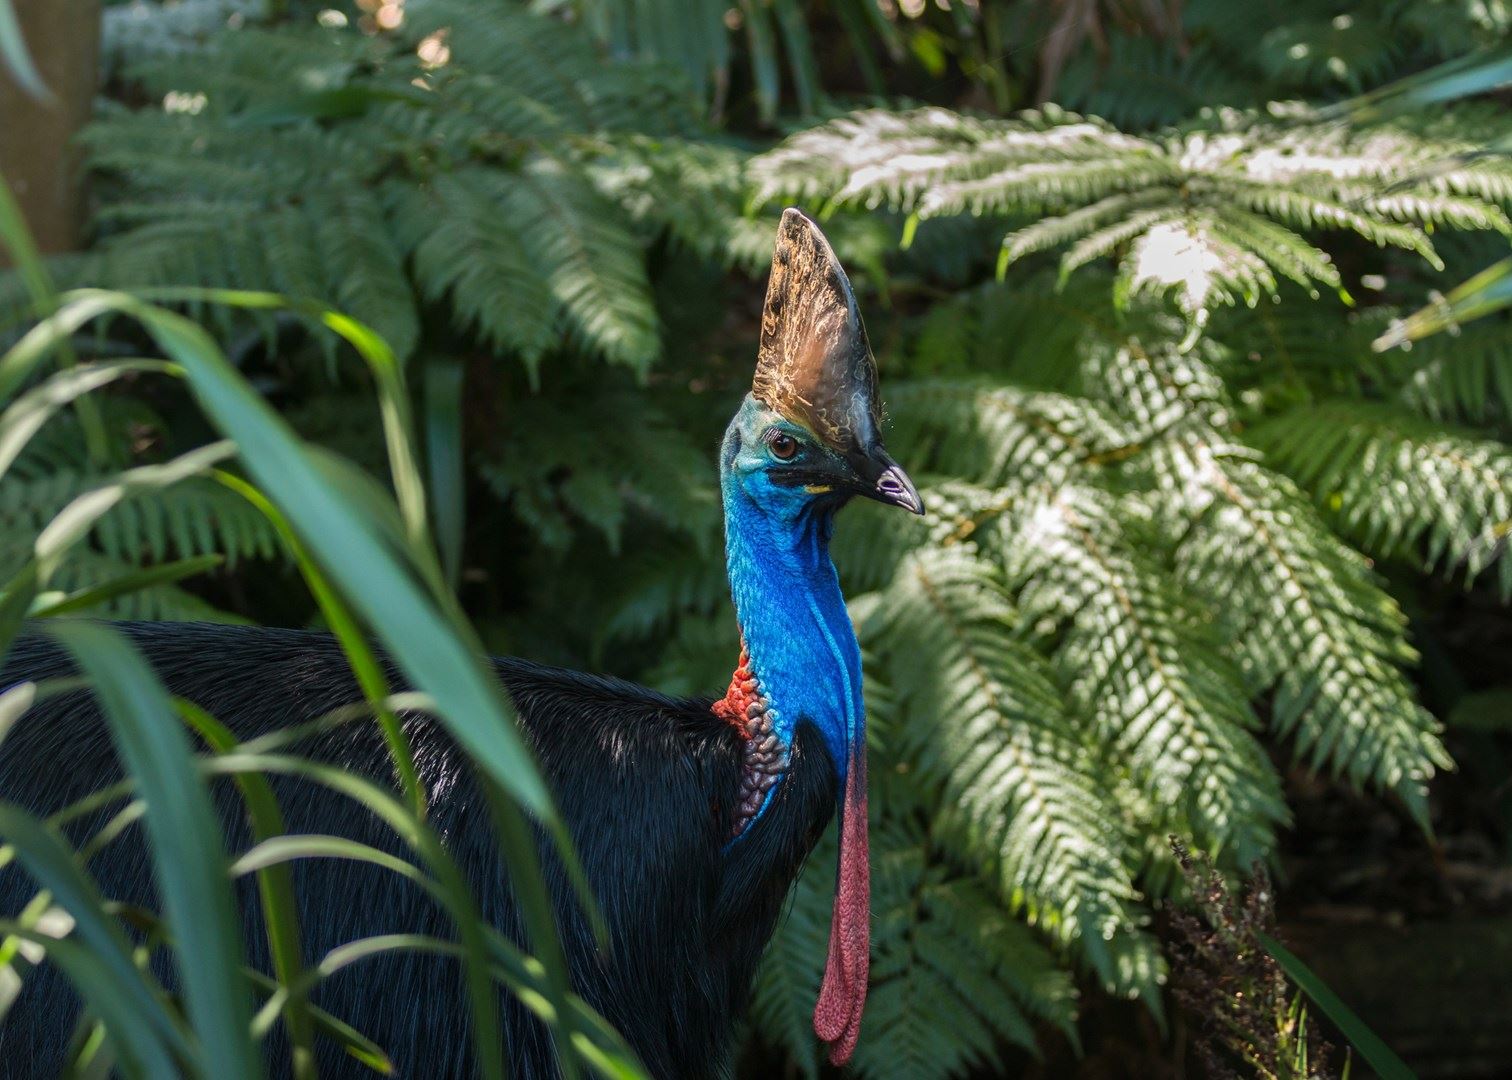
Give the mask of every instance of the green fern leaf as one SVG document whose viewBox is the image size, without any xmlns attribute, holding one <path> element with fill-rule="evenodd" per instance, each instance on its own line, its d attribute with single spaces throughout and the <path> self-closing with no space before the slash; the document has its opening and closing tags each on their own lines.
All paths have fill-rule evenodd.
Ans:
<svg viewBox="0 0 1512 1080">
<path fill-rule="evenodd" d="M 1196 837 L 1203 846 L 1232 851 L 1242 865 L 1262 856 L 1270 847 L 1272 828 L 1288 819 L 1277 780 L 1252 732 L 1258 725 L 1238 670 L 1223 656 L 1218 639 L 1175 589 L 1173 583 L 1132 546 L 1111 497 L 1092 489 L 1064 488 L 1032 507 L 1025 507 L 1001 544 L 1025 620 L 1059 628 L 1061 642 L 1055 656 L 1056 668 L 1077 709 L 1091 718 L 1103 747 L 1126 765 L 1162 815 L 1158 826 Z"/>
<path fill-rule="evenodd" d="M 963 545 L 924 549 L 906 560 L 863 627 L 863 638 L 877 650 L 907 716 L 898 746 L 944 794 L 944 832 L 957 834 L 960 851 L 992 854 L 987 866 L 1013 909 L 1023 908 L 1030 922 L 1065 942 L 1077 939 L 1102 978 L 1112 979 L 1100 944 L 1131 925 L 1125 906 L 1136 895 L 1124 863 L 1116 812 L 1100 793 L 1098 757 L 1089 734 L 1064 712 L 1046 662 L 1014 635 L 1017 621 L 993 567 Z"/>
<path fill-rule="evenodd" d="M 1512 596 L 1512 560 L 1505 557 L 1505 538 L 1512 520 L 1512 453 L 1504 444 L 1427 421 L 1388 405 L 1351 402 L 1326 402 L 1313 407 L 1294 409 L 1252 429 L 1249 436 L 1277 465 L 1296 478 L 1341 527 L 1367 548 L 1384 556 L 1406 554 L 1426 567 L 1464 574 L 1469 581 L 1494 568 L 1503 596 Z"/>
<path fill-rule="evenodd" d="M 1224 633 L 1234 642 L 1252 691 L 1272 690 L 1271 723 L 1318 767 L 1327 763 L 1357 786 L 1372 784 L 1397 791 L 1420 821 L 1426 822 L 1425 783 L 1434 770 L 1450 763 L 1435 734 L 1437 725 L 1418 703 L 1400 666 L 1414 657 L 1404 638 L 1405 618 L 1372 576 L 1364 560 L 1332 536 L 1292 485 L 1244 457 L 1224 454 L 1211 458 L 1213 502 L 1182 545 L 1178 559 L 1179 579 L 1187 589 L 1212 599 Z"/>
</svg>

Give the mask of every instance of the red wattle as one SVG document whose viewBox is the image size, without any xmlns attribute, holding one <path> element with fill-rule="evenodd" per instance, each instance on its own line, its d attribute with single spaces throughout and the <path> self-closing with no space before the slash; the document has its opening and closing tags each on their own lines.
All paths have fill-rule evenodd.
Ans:
<svg viewBox="0 0 1512 1080">
<path fill-rule="evenodd" d="M 840 853 L 830 941 L 824 976 L 814 1015 L 814 1030 L 829 1046 L 829 1061 L 838 1066 L 850 1060 L 858 1039 L 867 991 L 869 967 L 869 868 L 865 750 L 851 755 L 841 812 Z"/>
</svg>

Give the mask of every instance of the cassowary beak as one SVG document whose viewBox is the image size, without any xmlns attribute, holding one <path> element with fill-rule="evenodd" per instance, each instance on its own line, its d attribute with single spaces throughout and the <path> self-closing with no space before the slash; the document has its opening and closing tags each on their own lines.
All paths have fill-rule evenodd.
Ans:
<svg viewBox="0 0 1512 1080">
<path fill-rule="evenodd" d="M 878 443 L 865 452 L 847 456 L 858 478 L 856 493 L 922 516 L 925 511 L 923 502 L 913 483 L 906 473 Z"/>
</svg>

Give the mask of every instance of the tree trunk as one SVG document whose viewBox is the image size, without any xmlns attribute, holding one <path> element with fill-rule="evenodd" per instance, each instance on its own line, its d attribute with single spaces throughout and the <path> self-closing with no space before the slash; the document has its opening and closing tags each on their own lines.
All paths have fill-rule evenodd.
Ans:
<svg viewBox="0 0 1512 1080">
<path fill-rule="evenodd" d="M 100 0 L 12 0 L 26 44 L 53 99 L 41 102 L 30 97 L 0 67 L 0 174 L 10 184 L 40 250 L 48 254 L 76 249 L 83 239 L 84 213 L 81 155 L 73 139 L 88 118 L 97 80 L 100 22 Z"/>
</svg>

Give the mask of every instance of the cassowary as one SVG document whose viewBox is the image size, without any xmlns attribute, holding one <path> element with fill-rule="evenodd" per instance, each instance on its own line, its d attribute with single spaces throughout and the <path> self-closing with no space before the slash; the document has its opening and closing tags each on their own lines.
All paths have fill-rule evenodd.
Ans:
<svg viewBox="0 0 1512 1080">
<path fill-rule="evenodd" d="M 921 514 L 914 485 L 882 447 L 875 364 L 847 277 L 818 227 L 794 209 L 782 217 L 762 320 L 755 382 L 724 437 L 720 453 L 728 573 L 742 639 L 739 662 L 723 699 L 674 699 L 630 683 L 501 658 L 493 662 L 570 830 L 609 932 L 600 949 L 547 842 L 540 842 L 575 990 L 621 1031 L 655 1077 L 701 1080 L 727 1072 L 732 1026 L 745 1011 L 755 968 L 797 874 L 838 803 L 841 822 L 838 882 L 826 970 L 813 1020 L 836 1062 L 847 1060 L 858 1038 L 868 970 L 868 880 L 865 733 L 860 654 L 828 549 L 836 511 L 858 493 Z M 337 642 L 325 633 L 193 624 L 138 624 L 122 628 L 172 691 L 209 711 L 244 739 L 318 717 L 361 698 Z M 402 1077 L 458 1077 L 476 1073 L 457 968 L 447 960 L 400 953 L 369 961 L 322 984 L 314 1000 L 384 1046 Z M 0 799 L 50 813 L 119 778 L 112 742 L 90 694 L 81 690 L 40 704 L 18 722 L 0 749 Z M 293 870 L 307 958 L 356 938 L 396 931 L 451 936 L 447 916 L 407 882 L 372 866 L 339 860 L 306 860 Z M 404 719 L 430 803 L 429 819 L 467 874 L 486 918 L 519 941 L 523 936 L 484 803 L 465 759 L 437 722 L 417 714 Z M 30 974 L 0 1033 L 0 1075 L 55 1076 L 80 1007 L 61 976 L 45 964 Z M 326 789 L 283 777 L 274 785 L 291 833 L 334 833 L 392 851 L 398 844 L 383 825 Z M 391 758 L 374 725 L 346 724 L 301 743 L 299 752 L 392 784 Z M 156 909 L 150 862 L 134 834 L 107 846 L 90 866 L 107 898 Z M 558 1072 L 547 1030 L 507 994 L 502 1001 L 505 1061 L 513 1077 L 550 1077 Z M 0 677 L 0 686 L 72 674 L 70 662 L 44 635 L 18 640 Z M 256 896 L 241 882 L 249 963 L 269 969 Z M 36 888 L 18 868 L 0 870 L 0 911 L 18 912 Z M 250 841 L 234 791 L 216 791 L 231 851 Z M 328 1040 L 318 1048 L 324 1076 L 361 1071 Z M 75 842 L 104 817 L 73 825 Z M 272 1046 L 269 1067 L 284 1068 L 287 1056 Z"/>
</svg>

